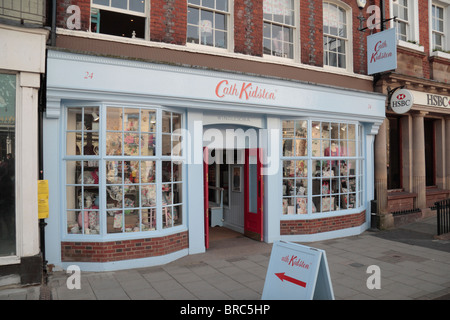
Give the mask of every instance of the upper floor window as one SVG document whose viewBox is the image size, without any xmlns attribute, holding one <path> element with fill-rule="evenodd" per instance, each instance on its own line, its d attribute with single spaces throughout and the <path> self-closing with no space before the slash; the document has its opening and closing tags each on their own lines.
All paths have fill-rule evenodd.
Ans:
<svg viewBox="0 0 450 320">
<path fill-rule="evenodd" d="M 408 6 L 408 0 L 398 0 L 393 3 L 393 15 L 398 18 L 396 19 L 397 35 L 397 39 L 405 41 L 410 40 L 409 34 L 410 32 L 410 22 L 409 24 L 410 9 Z"/>
<path fill-rule="evenodd" d="M 409 42 L 415 44 L 419 44 L 419 33 L 418 12 L 419 10 L 417 1 L 405 0 L 391 0 L 391 4 L 390 8 L 392 13 L 392 17 L 396 17 L 396 19 L 391 22 L 391 27 L 396 27 L 397 39 L 403 41 Z"/>
<path fill-rule="evenodd" d="M 147 11 L 146 8 L 148 0 L 92 0 L 91 11 L 91 32 L 107 34 L 131 38 L 146 38 Z"/>
<path fill-rule="evenodd" d="M 264 30 L 263 33 L 263 42 L 264 54 L 294 59 L 294 47 L 295 21 L 295 9 L 293 0 L 264 0 L 263 7 Z"/>
<path fill-rule="evenodd" d="M 227 49 L 228 45 L 230 12 L 229 1 L 227 0 L 188 0 L 188 4 L 187 43 L 192 43 Z"/>
<path fill-rule="evenodd" d="M 432 4 L 432 49 L 435 50 L 445 51 L 450 49 L 447 43 L 448 40 L 446 36 L 446 30 L 448 34 L 447 18 L 448 12 L 449 11 L 448 7 L 443 6 L 435 4 Z"/>
<path fill-rule="evenodd" d="M 345 9 L 333 3 L 325 2 L 323 4 L 323 25 L 324 65 L 347 69 L 347 56 L 349 39 L 347 25 L 348 25 L 347 18 L 347 14 Z"/>
</svg>

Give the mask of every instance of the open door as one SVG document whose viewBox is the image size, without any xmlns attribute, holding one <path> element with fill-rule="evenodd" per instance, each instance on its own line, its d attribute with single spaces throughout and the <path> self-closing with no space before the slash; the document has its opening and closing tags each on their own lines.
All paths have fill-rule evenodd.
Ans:
<svg viewBox="0 0 450 320">
<path fill-rule="evenodd" d="M 203 151 L 203 174 L 204 184 L 203 182 L 204 190 L 204 223 L 205 243 L 205 248 L 208 249 L 209 247 L 209 201 L 208 180 L 208 148 L 204 146 Z"/>
<path fill-rule="evenodd" d="M 244 205 L 244 235 L 258 241 L 263 241 L 263 189 L 264 191 L 262 175 L 262 149 L 257 148 L 253 149 L 246 149 L 245 152 L 244 181 L 244 198 L 245 196 Z"/>
</svg>

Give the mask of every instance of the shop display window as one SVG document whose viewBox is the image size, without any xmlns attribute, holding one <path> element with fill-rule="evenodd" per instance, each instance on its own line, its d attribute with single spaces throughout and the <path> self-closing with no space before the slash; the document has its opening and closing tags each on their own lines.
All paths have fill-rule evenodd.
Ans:
<svg viewBox="0 0 450 320">
<path fill-rule="evenodd" d="M 182 121 L 182 114 L 152 108 L 104 106 L 104 107 L 67 107 L 66 146 L 65 164 L 66 168 L 66 217 L 68 234 L 97 235 L 155 231 L 182 225 L 183 219 L 183 200 L 182 196 L 183 182 L 183 167 L 181 141 L 182 136 L 180 132 Z"/>
<path fill-rule="evenodd" d="M 362 145 L 361 140 L 361 126 L 349 123 L 297 120 L 283 120 L 282 155 L 282 193 L 283 197 L 282 212 L 285 215 L 304 214 L 336 211 L 357 208 L 362 202 L 362 183 L 364 160 L 360 157 Z M 309 144 L 312 152 L 307 152 Z"/>
</svg>

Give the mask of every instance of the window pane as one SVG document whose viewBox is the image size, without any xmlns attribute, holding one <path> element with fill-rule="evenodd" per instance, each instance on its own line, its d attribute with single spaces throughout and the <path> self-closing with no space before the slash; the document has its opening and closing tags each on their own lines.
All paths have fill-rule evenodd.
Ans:
<svg viewBox="0 0 450 320">
<path fill-rule="evenodd" d="M 153 110 L 142 110 L 141 113 L 141 131 L 144 132 L 156 132 L 156 112 Z"/>
<path fill-rule="evenodd" d="M 107 220 L 107 233 L 119 233 L 123 232 L 123 225 L 124 219 L 122 210 L 111 210 L 107 212 L 106 216 Z"/>
<path fill-rule="evenodd" d="M 122 108 L 108 107 L 107 110 L 107 115 L 106 122 L 107 130 L 112 130 L 117 131 L 122 130 Z"/>
<path fill-rule="evenodd" d="M 155 207 L 156 205 L 156 185 L 152 184 L 148 185 L 145 185 L 141 186 L 141 206 L 144 207 Z"/>
<path fill-rule="evenodd" d="M 139 109 L 133 109 L 125 108 L 124 111 L 124 121 L 125 131 L 138 131 L 139 129 Z"/>
<path fill-rule="evenodd" d="M 174 206 L 173 209 L 173 220 L 174 218 L 173 225 L 176 226 L 181 225 L 182 223 L 182 206 L 180 205 L 178 206 Z"/>
<path fill-rule="evenodd" d="M 133 156 L 139 156 L 140 138 L 139 133 L 125 133 L 124 136 L 124 155 Z"/>
<path fill-rule="evenodd" d="M 109 6 L 109 0 L 93 0 L 93 3 L 96 4 L 102 5 Z"/>
<path fill-rule="evenodd" d="M 111 0 L 111 6 L 115 8 L 126 9 L 127 9 L 127 0 Z"/>
<path fill-rule="evenodd" d="M 109 184 L 121 184 L 123 180 L 122 179 L 122 168 L 123 166 L 122 161 L 106 161 L 106 182 Z"/>
<path fill-rule="evenodd" d="M 170 156 L 172 151 L 171 148 L 171 135 L 164 134 L 163 136 L 162 134 L 162 155 L 165 156 Z"/>
<path fill-rule="evenodd" d="M 214 4 L 214 0 L 202 0 L 202 6 L 214 9 L 215 8 Z"/>
<path fill-rule="evenodd" d="M 194 26 L 188 25 L 187 34 L 187 42 L 190 43 L 194 43 L 199 44 L 199 28 L 196 26 Z"/>
<path fill-rule="evenodd" d="M 129 9 L 135 11 L 143 13 L 145 12 L 145 0 L 129 0 Z"/>
<path fill-rule="evenodd" d="M 145 209 L 141 210 L 141 219 L 142 227 L 141 231 L 148 231 L 155 230 L 156 228 L 156 209 L 152 208 L 153 209 Z"/>
<path fill-rule="evenodd" d="M 122 153 L 122 133 L 111 132 L 107 132 L 106 135 L 106 154 L 109 155 L 121 155 Z"/>
<path fill-rule="evenodd" d="M 150 183 L 155 182 L 156 166 L 156 165 L 155 161 L 141 161 L 141 169 L 140 167 L 141 173 L 141 183 Z"/>
</svg>

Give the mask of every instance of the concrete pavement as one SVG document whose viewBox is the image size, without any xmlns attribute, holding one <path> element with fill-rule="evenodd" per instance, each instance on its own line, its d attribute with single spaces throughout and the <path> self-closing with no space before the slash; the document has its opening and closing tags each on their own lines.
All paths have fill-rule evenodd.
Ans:
<svg viewBox="0 0 450 320">
<path fill-rule="evenodd" d="M 34 300 L 38 299 L 69 300 L 260 300 L 263 289 L 272 246 L 271 244 L 257 242 L 235 233 L 225 233 L 221 238 L 211 242 L 211 247 L 206 253 L 188 256 L 162 266 L 101 273 L 81 272 L 81 288 L 69 290 L 66 285 L 69 275 L 61 271 L 50 274 L 47 286 L 38 287 L 0 289 L 0 300 Z M 361 235 L 303 244 L 308 246 L 325 250 L 336 300 L 429 300 L 440 299 L 450 300 L 450 240 L 446 238 L 434 239 L 435 216 L 389 231 L 367 231 Z M 372 265 L 379 266 L 381 274 L 381 289 L 367 289 L 366 281 L 371 274 L 367 273 L 367 268 Z"/>
</svg>

